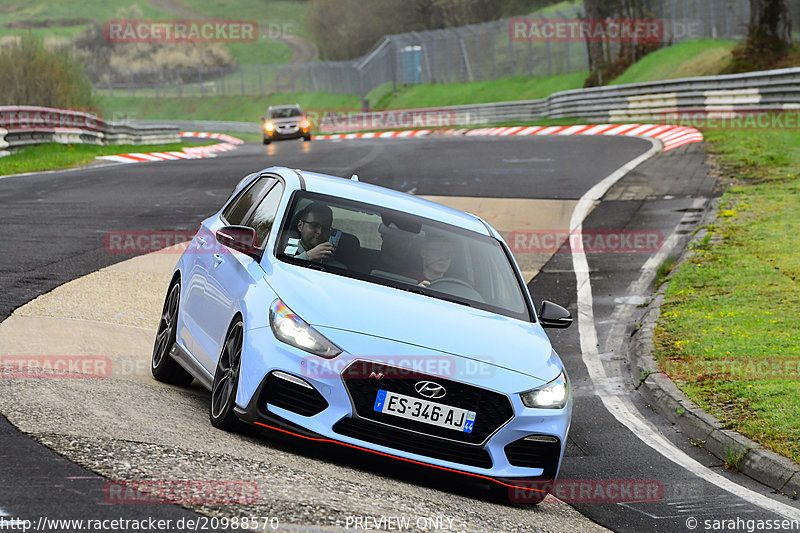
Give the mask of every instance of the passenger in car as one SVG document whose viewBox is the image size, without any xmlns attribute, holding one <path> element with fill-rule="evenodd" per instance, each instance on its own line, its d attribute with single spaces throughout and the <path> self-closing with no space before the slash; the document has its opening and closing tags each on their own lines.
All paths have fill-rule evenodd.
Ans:
<svg viewBox="0 0 800 533">
<path fill-rule="evenodd" d="M 333 218 L 333 212 L 328 205 L 318 202 L 313 202 L 300 211 L 297 223 L 297 229 L 300 236 L 296 256 L 301 259 L 344 267 L 341 263 L 331 260 L 335 251 L 335 247 L 329 240 Z"/>
</svg>

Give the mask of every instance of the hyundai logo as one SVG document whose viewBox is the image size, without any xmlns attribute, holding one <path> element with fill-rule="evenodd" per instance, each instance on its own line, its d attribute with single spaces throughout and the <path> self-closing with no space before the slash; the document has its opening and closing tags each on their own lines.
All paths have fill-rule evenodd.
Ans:
<svg viewBox="0 0 800 533">
<path fill-rule="evenodd" d="M 416 383 L 415 388 L 416 392 L 425 397 L 433 399 L 436 399 L 444 397 L 446 393 L 446 389 L 441 385 L 431 381 L 421 381 Z"/>
</svg>

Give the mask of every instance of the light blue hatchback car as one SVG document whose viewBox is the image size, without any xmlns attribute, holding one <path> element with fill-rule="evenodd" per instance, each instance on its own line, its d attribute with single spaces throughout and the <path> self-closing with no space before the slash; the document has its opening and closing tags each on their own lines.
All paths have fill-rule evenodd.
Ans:
<svg viewBox="0 0 800 533">
<path fill-rule="evenodd" d="M 556 479 L 565 449 L 572 408 L 569 378 L 542 327 L 567 327 L 573 322 L 568 310 L 546 301 L 537 315 L 515 259 L 499 233 L 480 218 L 420 198 L 358 181 L 284 168 L 270 168 L 244 177 L 220 211 L 205 220 L 177 263 L 168 291 L 154 346 L 151 371 L 157 380 L 184 386 L 196 379 L 211 391 L 210 422 L 216 427 L 233 431 L 252 424 L 311 438 L 333 441 L 417 463 L 488 479 L 505 486 L 540 486 Z"/>
</svg>

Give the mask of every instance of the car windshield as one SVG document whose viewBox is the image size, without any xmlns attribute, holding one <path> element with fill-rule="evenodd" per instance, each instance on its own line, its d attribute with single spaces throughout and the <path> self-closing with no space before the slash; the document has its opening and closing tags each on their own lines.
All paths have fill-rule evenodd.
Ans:
<svg viewBox="0 0 800 533">
<path fill-rule="evenodd" d="M 503 247 L 496 239 L 433 220 L 351 200 L 298 191 L 293 197 L 278 238 L 275 252 L 278 260 L 368 282 L 387 286 L 486 310 L 521 320 L 531 321 L 532 317 L 524 296 L 522 283 Z"/>
<path fill-rule="evenodd" d="M 270 110 L 269 114 L 269 118 L 284 118 L 297 117 L 301 116 L 301 110 L 295 107 L 289 107 L 287 108 L 275 108 Z"/>
</svg>

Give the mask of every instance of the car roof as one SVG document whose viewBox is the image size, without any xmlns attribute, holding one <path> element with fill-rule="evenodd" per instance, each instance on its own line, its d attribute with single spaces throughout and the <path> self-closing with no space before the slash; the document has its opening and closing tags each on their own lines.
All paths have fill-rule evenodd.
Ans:
<svg viewBox="0 0 800 533">
<path fill-rule="evenodd" d="M 417 215 L 469 230 L 484 235 L 491 235 L 485 223 L 476 216 L 427 200 L 415 196 L 379 186 L 334 176 L 313 172 L 298 170 L 305 183 L 305 190 L 316 193 L 356 200 L 362 202 Z M 294 170 L 284 169 L 294 174 Z"/>
</svg>

